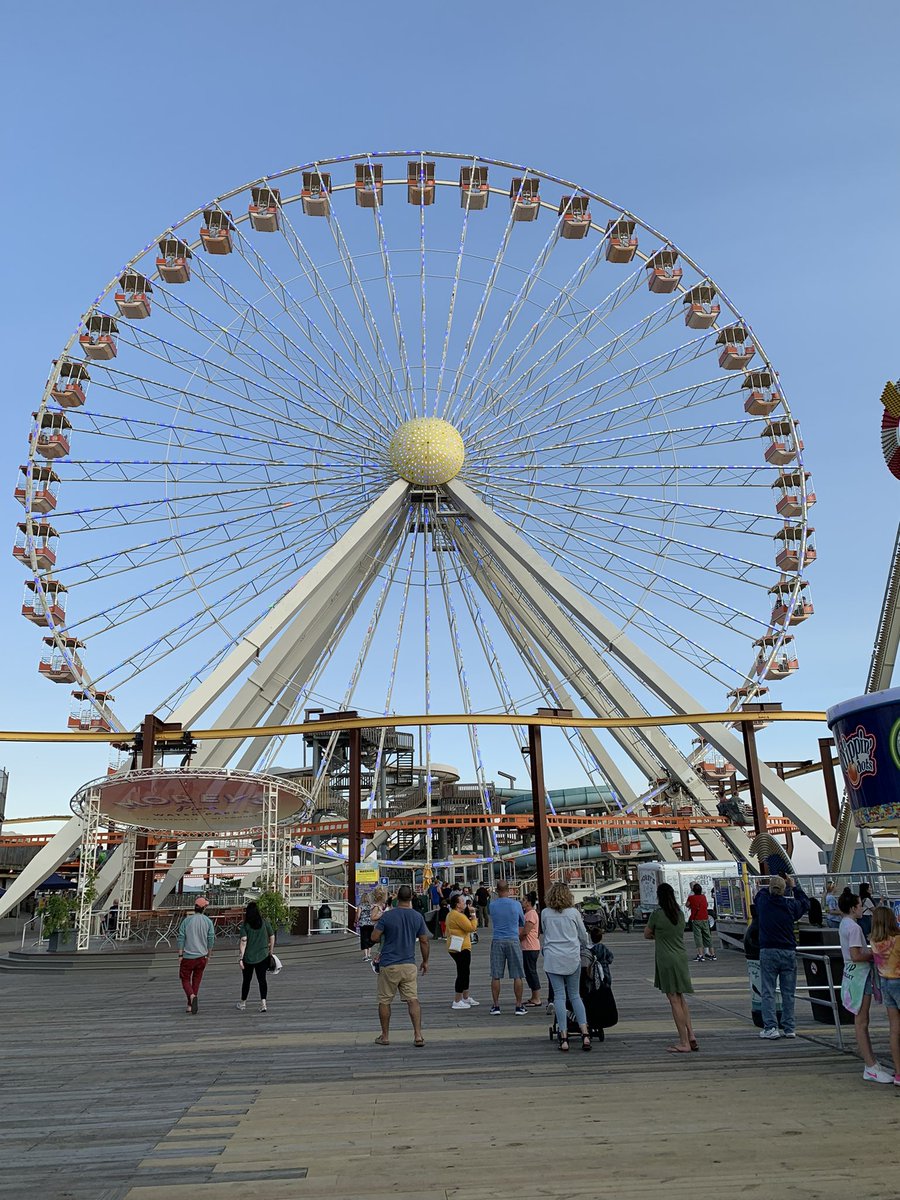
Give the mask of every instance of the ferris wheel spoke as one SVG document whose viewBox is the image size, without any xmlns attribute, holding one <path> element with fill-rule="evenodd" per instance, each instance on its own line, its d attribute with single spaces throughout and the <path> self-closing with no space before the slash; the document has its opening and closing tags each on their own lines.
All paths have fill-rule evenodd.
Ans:
<svg viewBox="0 0 900 1200">
<path fill-rule="evenodd" d="M 75 510 L 58 509 L 53 512 L 56 523 L 72 521 L 78 531 L 90 532 L 121 528 L 124 523 L 130 527 L 159 524 L 167 526 L 175 519 L 218 517 L 236 512 L 318 506 L 319 502 L 315 495 L 295 500 L 278 499 L 278 491 L 296 488 L 293 480 L 274 485 L 251 484 L 247 486 L 232 488 L 227 494 L 218 489 L 175 496 L 163 495 L 132 501 L 82 507 Z M 335 510 L 361 511 L 361 506 L 353 507 L 352 497 L 358 502 L 358 488 L 348 485 L 340 492 L 351 497 L 351 503 L 335 505 Z M 265 498 L 257 504 L 250 504 L 250 498 L 262 493 Z M 183 512 L 174 511 L 178 505 L 185 505 Z M 268 494 L 274 491 L 277 498 L 273 499 Z"/>
<path fill-rule="evenodd" d="M 306 424 L 287 412 L 284 402 L 279 409 L 263 404 L 259 397 L 249 398 L 247 393 L 227 388 L 221 382 L 216 385 L 221 391 L 214 396 L 194 390 L 182 384 L 165 383 L 103 364 L 98 364 L 104 371 L 94 379 L 94 386 L 117 396 L 131 396 L 154 407 L 159 406 L 177 412 L 185 409 L 194 416 L 223 425 L 227 429 L 234 428 L 254 430 L 271 441 L 280 441 L 295 430 L 315 438 L 321 437 L 323 428 L 320 414 L 314 413 L 318 421 L 316 425 Z M 238 397 L 244 403 L 236 404 L 222 397 L 230 395 Z"/>
<path fill-rule="evenodd" d="M 514 463 L 491 465 L 490 470 L 472 471 L 486 486 L 496 475 L 502 479 L 504 470 L 526 472 L 538 482 L 546 471 L 556 473 L 563 470 L 580 471 L 591 470 L 594 481 L 623 488 L 639 483 L 641 487 L 685 487 L 743 489 L 748 487 L 769 488 L 779 468 L 765 464 L 732 465 L 728 464 L 673 463 L 659 464 L 626 461 L 613 463 L 600 459 L 596 461 L 583 460 L 545 464 Z"/>
<path fill-rule="evenodd" d="M 401 370 L 406 401 L 406 413 L 411 419 L 416 413 L 416 409 L 407 348 L 402 326 L 401 312 L 396 290 L 382 212 L 382 205 L 377 200 L 372 209 L 373 219 L 377 235 L 382 267 Z M 372 168 L 372 160 L 368 159 L 369 167 Z"/>
<path fill-rule="evenodd" d="M 448 315 L 442 343 L 441 357 L 435 391 L 434 414 L 438 415 L 442 410 L 442 399 L 443 385 L 459 289 L 465 255 L 465 249 L 471 209 L 471 192 L 467 192 L 461 229 L 448 307 Z M 473 159 L 472 169 L 477 165 Z"/>
<path fill-rule="evenodd" d="M 733 579 L 744 580 L 753 572 L 769 578 L 780 575 L 778 568 L 763 566 L 754 561 L 710 547 L 697 544 L 664 532 L 648 530 L 632 522 L 618 521 L 601 513 L 593 513 L 590 521 L 617 531 L 614 539 L 634 549 L 668 561 L 674 558 L 689 567 L 726 576 Z M 576 536 L 576 531 L 570 528 L 562 530 L 552 516 L 543 517 L 532 509 L 527 510 L 507 499 L 498 506 L 519 516 L 525 515 L 555 530 L 557 535 Z M 591 532 L 578 530 L 577 537 L 591 541 L 594 536 Z M 544 501 L 542 506 L 561 511 L 566 507 Z"/>
<path fill-rule="evenodd" d="M 511 204 L 509 215 L 474 317 L 455 371 L 452 386 L 444 407 L 439 415 L 452 423 L 456 420 L 456 409 L 459 391 L 467 372 L 470 357 L 501 270 L 514 226 L 514 212 Z"/>
<path fill-rule="evenodd" d="M 615 336 L 583 358 L 569 364 L 554 376 L 537 387 L 532 386 L 523 394 L 515 396 L 510 404 L 482 425 L 477 432 L 477 436 L 489 435 L 499 420 L 506 417 L 514 421 L 513 428 L 526 426 L 537 412 L 545 418 L 548 410 L 558 411 L 563 401 L 572 408 L 566 414 L 571 418 L 615 397 L 623 392 L 630 392 L 641 383 L 648 384 L 656 377 L 672 372 L 706 354 L 712 354 L 716 344 L 707 338 L 693 338 L 670 350 L 666 350 L 587 387 L 583 386 L 596 372 L 613 365 L 620 356 L 629 354 L 656 330 L 649 318 Z M 665 323 L 673 315 L 667 306 L 650 315 Z"/>
<path fill-rule="evenodd" d="M 541 482 L 541 490 L 569 494 L 576 486 L 581 493 L 611 502 L 605 511 L 621 516 L 632 515 L 643 520 L 665 524 L 677 523 L 682 526 L 720 530 L 741 534 L 753 532 L 758 525 L 769 523 L 776 528 L 781 528 L 783 518 L 775 512 L 759 513 L 744 509 L 725 508 L 718 506 L 599 487 L 583 480 L 566 482 L 564 478 L 560 482 L 546 480 Z M 504 475 L 503 486 L 509 495 L 518 495 L 515 485 L 530 486 L 531 480 Z M 560 500 L 561 505 L 571 512 L 571 506 Z M 539 504 L 544 501 L 536 496 L 534 502 Z M 762 530 L 764 536 L 772 534 Z"/>
<path fill-rule="evenodd" d="M 459 682 L 460 694 L 464 712 L 470 715 L 474 712 L 456 612 L 449 585 L 444 554 L 438 549 L 436 555 L 440 584 L 448 625 L 456 670 Z M 477 725 L 471 724 L 466 727 L 484 813 L 490 813 L 492 809 L 480 745 Z M 492 829 L 491 834 L 495 852 L 499 849 L 496 832 Z"/>
<path fill-rule="evenodd" d="M 270 544 L 278 538 L 279 544 L 264 556 L 235 551 L 226 556 L 219 555 L 193 567 L 189 575 L 176 575 L 132 595 L 113 605 L 109 605 L 66 627 L 69 633 L 88 638 L 125 625 L 146 614 L 158 612 L 162 608 L 197 592 L 200 587 L 226 583 L 238 575 L 249 577 L 235 587 L 252 586 L 252 574 L 262 563 L 272 560 L 280 561 L 286 570 L 300 570 L 319 553 L 325 536 L 321 529 L 316 529 L 307 539 L 287 548 L 282 544 L 280 531 L 274 531 L 259 544 Z M 308 554 L 304 560 L 298 557 L 305 550 Z M 205 605 L 210 606 L 211 598 Z"/>
<path fill-rule="evenodd" d="M 396 412 L 391 391 L 385 391 L 362 345 L 297 233 L 286 210 L 282 209 L 282 233 L 287 246 L 312 287 L 312 292 L 337 334 L 353 364 L 353 373 L 360 385 L 360 400 L 364 392 L 368 392 L 383 420 L 378 423 L 383 432 L 392 425 Z M 323 333 L 307 315 L 306 319 L 346 367 L 346 360 L 339 356 Z M 304 307 L 293 302 L 295 310 L 302 313 Z"/>
<path fill-rule="evenodd" d="M 484 386 L 494 406 L 505 397 L 529 390 L 574 351 L 577 345 L 588 340 L 595 327 L 606 324 L 615 311 L 633 295 L 642 281 L 640 268 L 628 276 L 595 307 L 585 310 L 576 309 L 574 303 L 575 296 L 602 258 L 603 240 L 559 294 L 543 311 L 497 372 Z M 569 323 L 565 332 L 532 363 L 526 367 L 525 361 L 540 343 L 545 333 L 554 329 L 554 322 Z"/>
<path fill-rule="evenodd" d="M 252 370 L 258 359 L 271 369 L 262 373 L 268 377 L 273 371 L 292 382 L 303 382 L 321 399 L 330 401 L 335 412 L 344 418 L 347 402 L 357 406 L 361 399 L 342 381 L 341 366 L 348 377 L 353 377 L 349 365 L 333 350 L 330 357 L 321 352 L 317 360 L 305 351 L 259 307 L 247 299 L 220 274 L 201 261 L 196 277 L 228 310 L 232 318 L 226 326 L 185 299 L 177 288 L 167 289 L 158 285 L 158 305 L 181 325 L 208 339 L 210 351 L 223 349 L 230 359 L 236 359 Z M 250 347 L 244 332 L 248 329 L 269 348 L 270 353 L 265 352 L 257 345 Z M 304 329 L 295 319 L 294 323 L 302 334 Z M 312 346 L 317 349 L 316 343 L 306 331 Z M 283 293 L 276 298 L 285 306 Z M 363 379 L 358 379 L 360 390 L 364 390 Z M 375 397 L 371 397 L 369 407 L 377 402 Z M 329 388 L 343 398 L 339 401 Z M 273 282 L 268 294 L 278 286 Z"/>
<path fill-rule="evenodd" d="M 328 224 L 350 287 L 386 383 L 389 406 L 395 419 L 400 421 L 404 419 L 401 403 L 396 396 L 395 375 L 379 326 L 372 309 L 354 257 L 351 253 L 337 215 L 336 205 L 329 207 Z"/>
<path fill-rule="evenodd" d="M 722 672 L 715 677 L 721 682 L 730 686 L 735 678 L 741 677 L 745 673 L 699 643 L 696 635 L 688 635 L 652 611 L 648 605 L 648 595 L 645 591 L 638 606 L 622 592 L 612 586 L 606 574 L 601 577 L 595 573 L 593 566 L 540 539 L 534 539 L 538 544 L 577 569 L 579 575 L 585 575 L 594 581 L 595 587 L 587 590 L 597 599 L 602 595 L 602 603 L 617 614 L 625 624 L 636 626 L 649 638 L 699 669 L 708 673 Z M 595 642 L 589 631 L 581 631 L 589 641 Z"/>
<path fill-rule="evenodd" d="M 465 423 L 479 388 L 484 386 L 484 373 L 490 369 L 516 322 L 523 308 L 541 277 L 559 240 L 560 223 L 556 221 L 512 301 L 503 316 L 459 401 L 456 419 L 461 423 Z"/>
<path fill-rule="evenodd" d="M 668 572 L 630 556 L 621 544 L 608 542 L 593 536 L 587 537 L 579 530 L 562 544 L 557 540 L 550 542 L 536 534 L 535 541 L 553 556 L 562 548 L 567 550 L 571 565 L 578 564 L 579 569 L 596 570 L 601 566 L 604 574 L 609 573 L 637 590 L 632 600 L 635 605 L 642 603 L 645 590 L 654 591 L 676 606 L 740 633 L 758 636 L 760 631 L 768 627 L 768 623 L 736 606 L 729 601 L 692 585 Z M 762 586 L 750 580 L 752 585 L 762 590 Z M 547 529 L 552 529 L 552 522 L 546 520 Z"/>
</svg>

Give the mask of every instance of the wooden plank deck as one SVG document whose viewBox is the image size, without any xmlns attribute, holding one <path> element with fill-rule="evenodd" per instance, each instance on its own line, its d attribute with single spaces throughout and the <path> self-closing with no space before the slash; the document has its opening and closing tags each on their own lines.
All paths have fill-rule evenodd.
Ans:
<svg viewBox="0 0 900 1200">
<path fill-rule="evenodd" d="M 652 947 L 637 935 L 611 934 L 620 1023 L 592 1053 L 561 1055 L 547 1038 L 549 1019 L 539 1010 L 514 1018 L 507 984 L 502 1017 L 489 1016 L 486 943 L 476 949 L 472 989 L 483 1005 L 466 1013 L 450 1011 L 452 973 L 443 944 L 432 946 L 432 970 L 421 985 L 427 1046 L 415 1050 L 404 1008 L 396 1007 L 390 1048 L 378 1047 L 373 975 L 354 951 L 321 943 L 285 949 L 286 970 L 271 982 L 269 1014 L 235 1011 L 237 976 L 234 950 L 224 948 L 205 976 L 198 1017 L 184 1016 L 174 954 L 134 970 L 0 974 L 3 1049 L 0 1196 L 46 1200 L 201 1200 L 205 1197 L 278 1200 L 526 1200 L 601 1197 L 635 1200 L 720 1197 L 736 1190 L 768 1198 L 895 1200 L 893 1153 L 900 1089 L 863 1084 L 859 1060 L 826 1045 L 834 1031 L 808 1020 L 809 1004 L 798 1003 L 803 1036 L 794 1042 L 760 1042 L 750 1021 L 743 958 L 729 953 L 695 971 L 694 1016 L 701 1052 L 687 1057 L 664 1053 L 674 1036 L 666 1001 L 652 989 Z M 874 1028 L 877 1047 L 887 1063 L 886 1026 L 880 1010 Z"/>
</svg>

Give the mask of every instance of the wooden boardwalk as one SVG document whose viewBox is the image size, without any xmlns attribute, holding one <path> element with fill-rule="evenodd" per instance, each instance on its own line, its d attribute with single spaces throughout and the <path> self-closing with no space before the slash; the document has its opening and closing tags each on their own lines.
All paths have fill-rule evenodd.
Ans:
<svg viewBox="0 0 900 1200">
<path fill-rule="evenodd" d="M 432 970 L 421 986 L 427 1047 L 415 1050 L 404 1008 L 396 1008 L 390 1048 L 378 1047 L 373 975 L 348 940 L 285 948 L 286 970 L 271 982 L 269 1015 L 236 1012 L 236 951 L 223 948 L 205 976 L 198 1016 L 184 1016 L 174 954 L 133 970 L 0 974 L 3 1049 L 0 1196 L 44 1200 L 296 1200 L 523 1200 L 610 1197 L 620 1200 L 695 1200 L 732 1194 L 810 1200 L 894 1200 L 897 1194 L 894 1157 L 900 1089 L 863 1084 L 859 1060 L 826 1045 L 833 1031 L 808 1021 L 809 1004 L 798 1004 L 803 1036 L 794 1042 L 760 1042 L 750 1021 L 743 958 L 729 953 L 695 971 L 694 1016 L 701 1052 L 687 1057 L 664 1053 L 674 1036 L 666 1002 L 652 988 L 652 947 L 637 935 L 611 934 L 621 1022 L 591 1054 L 561 1055 L 550 1042 L 543 1010 L 515 1019 L 507 984 L 502 1017 L 489 1016 L 486 944 L 475 950 L 473 993 L 484 1003 L 468 1013 L 449 1010 L 452 975 L 443 944 L 432 946 Z M 887 1063 L 886 1026 L 879 1011 L 874 1036 Z"/>
</svg>

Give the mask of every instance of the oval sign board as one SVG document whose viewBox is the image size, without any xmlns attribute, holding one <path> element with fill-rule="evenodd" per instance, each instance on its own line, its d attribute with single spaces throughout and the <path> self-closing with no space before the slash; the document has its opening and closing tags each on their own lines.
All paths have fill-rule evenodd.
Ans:
<svg viewBox="0 0 900 1200">
<path fill-rule="evenodd" d="M 100 811 L 105 817 L 123 825 L 163 831 L 210 834 L 259 828 L 263 825 L 263 808 L 267 789 L 273 788 L 276 799 L 276 819 L 280 824 L 292 818 L 303 820 L 311 816 L 312 800 L 309 792 L 298 783 L 276 776 L 240 771 L 166 770 L 150 769 L 97 779 L 83 786 L 72 800 L 72 809 L 79 815 L 90 793 L 99 792 Z"/>
</svg>

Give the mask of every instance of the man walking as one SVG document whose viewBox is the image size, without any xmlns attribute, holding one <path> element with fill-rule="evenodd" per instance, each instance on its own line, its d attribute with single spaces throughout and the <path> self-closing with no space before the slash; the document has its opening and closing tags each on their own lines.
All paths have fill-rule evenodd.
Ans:
<svg viewBox="0 0 900 1200">
<path fill-rule="evenodd" d="M 774 1041 L 780 1037 L 795 1038 L 796 941 L 794 925 L 809 909 L 809 899 L 792 877 L 772 876 L 767 889 L 761 887 L 755 898 L 758 917 L 759 931 L 762 1018 L 764 1026 L 758 1037 Z M 781 990 L 783 1034 L 778 1028 L 775 1003 L 776 984 Z"/>
<path fill-rule="evenodd" d="M 373 943 L 381 941 L 383 946 L 379 962 L 377 990 L 381 1035 L 375 1039 L 377 1045 L 388 1046 L 392 1000 L 398 992 L 407 1005 L 414 1033 L 414 1046 L 424 1047 L 421 1025 L 421 1009 L 417 994 L 417 979 L 415 953 L 415 944 L 418 939 L 422 960 L 419 970 L 423 974 L 427 973 L 430 944 L 427 927 L 422 915 L 412 907 L 412 889 L 406 884 L 399 888 L 396 908 L 386 910 L 375 924 L 371 937 Z"/>
<path fill-rule="evenodd" d="M 178 933 L 179 963 L 180 980 L 187 999 L 187 1013 L 194 1014 L 198 1013 L 198 993 L 204 970 L 208 964 L 215 939 L 215 931 L 213 923 L 205 913 L 209 901 L 203 896 L 196 898 L 193 914 L 182 920 Z"/>
<path fill-rule="evenodd" d="M 484 882 L 482 882 L 475 892 L 475 904 L 477 920 L 479 927 L 487 927 L 489 923 L 488 908 L 490 893 Z"/>
<path fill-rule="evenodd" d="M 525 924 L 524 912 L 520 902 L 509 896 L 509 883 L 502 879 L 497 886 L 497 896 L 490 904 L 490 916 L 493 929 L 491 948 L 491 988 L 492 1000 L 491 1015 L 499 1015 L 501 1011 L 499 1003 L 501 983 L 505 968 L 513 984 L 515 1003 L 515 1016 L 527 1016 L 527 1009 L 522 1005 L 524 968 L 519 931 Z"/>
</svg>

